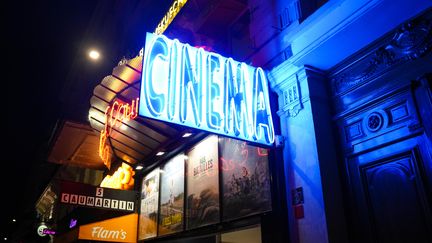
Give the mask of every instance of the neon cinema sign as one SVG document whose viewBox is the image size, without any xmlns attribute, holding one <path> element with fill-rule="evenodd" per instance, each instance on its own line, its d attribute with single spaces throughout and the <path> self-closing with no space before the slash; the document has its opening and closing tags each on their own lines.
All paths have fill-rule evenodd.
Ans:
<svg viewBox="0 0 432 243">
<path fill-rule="evenodd" d="M 274 130 L 269 101 L 266 75 L 262 68 L 255 68 L 229 58 L 181 43 L 177 40 L 171 40 L 164 36 L 147 33 L 143 62 L 142 81 L 140 94 L 139 113 L 142 116 L 182 125 L 261 144 L 270 145 L 274 143 Z"/>
</svg>

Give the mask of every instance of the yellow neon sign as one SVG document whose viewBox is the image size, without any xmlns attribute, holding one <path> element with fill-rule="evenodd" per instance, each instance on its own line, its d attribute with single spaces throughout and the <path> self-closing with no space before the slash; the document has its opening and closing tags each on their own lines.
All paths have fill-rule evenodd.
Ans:
<svg viewBox="0 0 432 243">
<path fill-rule="evenodd" d="M 101 187 L 117 189 L 128 190 L 133 189 L 134 185 L 134 180 L 133 176 L 135 175 L 135 171 L 133 171 L 132 167 L 125 163 L 121 163 L 123 164 L 112 174 L 114 175 L 107 175 L 102 181 L 100 185 Z"/>
<path fill-rule="evenodd" d="M 155 31 L 155 34 L 162 34 L 166 29 L 178 13 L 182 7 L 186 4 L 187 0 L 174 0 L 173 4 L 171 6 L 168 11 L 162 19 L 158 25 Z"/>
</svg>

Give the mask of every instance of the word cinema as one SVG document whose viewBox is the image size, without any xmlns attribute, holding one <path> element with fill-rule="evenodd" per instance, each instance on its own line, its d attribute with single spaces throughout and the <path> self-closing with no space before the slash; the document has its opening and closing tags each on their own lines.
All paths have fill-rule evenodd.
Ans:
<svg viewBox="0 0 432 243">
<path fill-rule="evenodd" d="M 143 62 L 143 67 L 139 109 L 139 114 L 146 117 L 182 125 L 210 132 L 270 146 L 274 141 L 274 130 L 269 101 L 267 80 L 263 69 L 252 67 L 244 63 L 238 62 L 215 53 L 205 51 L 201 48 L 197 48 L 181 43 L 177 40 L 171 40 L 164 36 L 147 33 Z"/>
</svg>

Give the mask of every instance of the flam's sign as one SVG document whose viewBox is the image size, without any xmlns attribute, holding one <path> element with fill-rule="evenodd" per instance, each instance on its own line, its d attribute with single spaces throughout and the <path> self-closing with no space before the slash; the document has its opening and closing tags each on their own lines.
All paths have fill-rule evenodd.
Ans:
<svg viewBox="0 0 432 243">
<path fill-rule="evenodd" d="M 178 124 L 257 143 L 271 145 L 274 141 L 274 131 L 269 99 L 269 93 L 266 76 L 263 69 L 253 67 L 215 53 L 205 51 L 201 48 L 195 48 L 181 43 L 177 40 L 171 40 L 164 36 L 147 33 L 143 62 L 142 80 L 139 107 L 139 114 L 146 117 Z"/>
<path fill-rule="evenodd" d="M 127 215 L 109 219 L 84 225 L 80 226 L 79 229 L 78 239 L 97 241 L 122 242 L 136 242 L 138 217 L 137 213 L 133 213 Z"/>
</svg>

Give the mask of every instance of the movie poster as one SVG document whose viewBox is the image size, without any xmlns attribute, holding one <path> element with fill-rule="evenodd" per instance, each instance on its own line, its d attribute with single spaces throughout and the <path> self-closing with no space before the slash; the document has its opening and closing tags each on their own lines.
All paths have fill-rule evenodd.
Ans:
<svg viewBox="0 0 432 243">
<path fill-rule="evenodd" d="M 252 146 L 243 141 L 229 138 L 224 138 L 220 137 L 219 142 L 220 162 L 222 177 L 222 200 L 223 212 L 222 219 L 225 221 L 271 210 L 271 200 L 270 181 L 268 165 L 268 150 L 263 148 Z"/>
<path fill-rule="evenodd" d="M 140 199 L 141 199 L 140 211 L 138 233 L 138 240 L 148 239 L 157 236 L 157 222 L 158 208 L 159 186 L 159 174 L 160 176 L 159 168 L 154 169 L 154 170 L 144 177 L 141 187 Z"/>
<path fill-rule="evenodd" d="M 219 222 L 220 213 L 219 202 L 218 157 L 218 140 L 217 136 L 213 135 L 204 139 L 190 150 L 187 154 L 187 189 L 186 212 L 186 221 L 188 229 L 196 228 L 202 226 Z"/>
<path fill-rule="evenodd" d="M 183 230 L 184 214 L 183 215 L 184 205 L 184 174 L 185 169 L 184 158 L 185 154 L 179 154 L 164 165 L 161 169 L 160 207 L 159 218 L 159 235 L 164 235 L 177 232 Z"/>
</svg>

